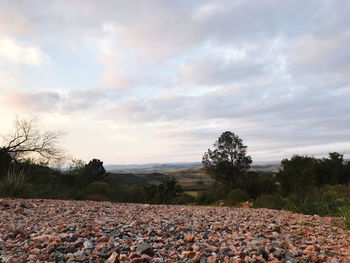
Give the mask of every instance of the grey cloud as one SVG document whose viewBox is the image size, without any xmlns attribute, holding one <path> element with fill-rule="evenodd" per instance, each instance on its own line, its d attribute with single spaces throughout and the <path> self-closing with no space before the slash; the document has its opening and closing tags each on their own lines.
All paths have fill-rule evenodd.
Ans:
<svg viewBox="0 0 350 263">
<path fill-rule="evenodd" d="M 206 86 L 219 85 L 225 85 L 249 78 L 251 80 L 264 73 L 264 65 L 258 61 L 255 61 L 249 58 L 243 59 L 231 59 L 229 60 L 222 57 L 211 55 L 213 56 L 206 56 L 188 61 L 179 67 L 179 74 L 182 81 L 185 81 L 185 85 L 202 85 Z"/>
<path fill-rule="evenodd" d="M 264 98 L 260 96 L 265 90 L 258 90 L 255 97 L 251 96 L 251 91 L 247 89 L 235 91 L 232 87 L 225 90 L 219 90 L 197 97 L 176 96 L 164 98 L 156 98 L 148 100 L 136 100 L 124 102 L 111 109 L 103 111 L 103 117 L 131 123 L 136 122 L 145 123 L 149 122 L 170 123 L 178 123 L 184 127 L 179 133 L 193 138 L 186 129 L 190 125 L 205 125 L 209 127 L 211 122 L 215 128 L 209 134 L 205 132 L 197 133 L 193 136 L 198 138 L 211 136 L 220 130 L 239 130 L 236 132 L 251 141 L 257 138 L 268 140 L 272 146 L 277 142 L 280 147 L 294 147 L 304 145 L 323 144 L 333 142 L 345 142 L 350 129 L 350 125 L 346 121 L 350 109 L 347 98 L 350 94 L 350 91 L 346 91 L 342 94 L 335 94 L 322 90 L 318 96 L 311 96 L 316 91 L 308 90 L 301 90 L 292 97 L 270 97 Z M 165 129 L 164 134 L 170 130 Z"/>
<path fill-rule="evenodd" d="M 95 111 L 99 118 L 124 123 L 146 125 L 150 123 L 169 125 L 157 134 L 164 139 L 174 137 L 180 145 L 182 138 L 187 142 L 199 140 L 200 148 L 227 129 L 235 131 L 247 141 L 256 143 L 254 150 L 275 153 L 304 146 L 347 142 L 350 129 L 350 107 L 348 101 L 350 94 L 350 53 L 349 22 L 350 2 L 345 0 L 326 1 L 312 0 L 274 1 L 270 0 L 252 1 L 146 1 L 89 1 L 33 1 L 30 5 L 24 1 L 13 1 L 0 4 L 1 9 L 17 10 L 23 17 L 23 21 L 31 21 L 30 32 L 36 41 L 52 44 L 56 42 L 63 46 L 72 44 L 92 46 L 106 37 L 110 44 L 111 56 L 122 53 L 126 55 L 118 64 L 126 89 L 115 91 L 103 88 L 69 91 L 65 93 L 44 91 L 22 92 L 12 96 L 12 102 L 36 110 L 55 110 L 60 112 Z M 247 52 L 242 58 L 226 59 L 230 49 Z M 110 26 L 110 32 L 104 32 L 101 27 L 106 23 Z M 99 56 L 102 50 L 91 52 L 92 56 Z M 165 96 L 157 95 L 161 89 L 169 94 Z M 118 73 L 112 70 L 111 75 L 115 80 Z M 202 86 L 212 91 L 204 93 Z M 222 48 L 222 53 L 212 50 Z"/>
<path fill-rule="evenodd" d="M 35 111 L 44 111 L 48 110 L 50 111 L 54 109 L 60 100 L 60 96 L 57 92 L 38 91 L 30 92 L 12 91 L 8 91 L 3 98 L 3 103 L 15 108 L 15 109 Z"/>
<path fill-rule="evenodd" d="M 2 100 L 3 103 L 8 105 L 17 110 L 40 112 L 46 111 L 67 113 L 77 111 L 88 110 L 93 108 L 107 98 L 117 97 L 116 93 L 97 89 L 79 89 L 65 93 L 53 91 L 30 91 L 10 90 L 4 93 Z"/>
</svg>

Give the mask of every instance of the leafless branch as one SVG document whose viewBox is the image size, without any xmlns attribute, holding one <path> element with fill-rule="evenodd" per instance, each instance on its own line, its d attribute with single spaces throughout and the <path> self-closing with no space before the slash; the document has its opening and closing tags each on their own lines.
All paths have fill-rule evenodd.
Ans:
<svg viewBox="0 0 350 263">
<path fill-rule="evenodd" d="M 5 151 L 13 158 L 18 160 L 35 155 L 39 156 L 47 161 L 56 161 L 60 160 L 64 157 L 63 150 L 58 146 L 59 140 L 62 137 L 63 133 L 59 131 L 46 131 L 42 132 L 38 126 L 38 117 L 34 117 L 30 119 L 22 119 L 16 118 L 14 127 L 14 131 L 8 134 L 4 139 L 3 147 L 0 148 L 1 151 Z"/>
</svg>

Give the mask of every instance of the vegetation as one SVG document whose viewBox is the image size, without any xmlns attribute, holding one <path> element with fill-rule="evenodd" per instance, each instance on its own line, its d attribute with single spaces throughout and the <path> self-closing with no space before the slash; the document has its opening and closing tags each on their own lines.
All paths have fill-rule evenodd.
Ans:
<svg viewBox="0 0 350 263">
<path fill-rule="evenodd" d="M 340 207 L 339 210 L 338 214 L 341 218 L 340 225 L 341 223 L 341 226 L 347 229 L 350 229 L 350 207 L 348 206 L 343 206 L 345 207 Z"/>
<path fill-rule="evenodd" d="M 206 171 L 215 181 L 222 182 L 225 186 L 225 193 L 227 193 L 238 186 L 243 179 L 247 173 L 247 171 L 250 167 L 252 160 L 250 156 L 246 155 L 247 146 L 244 146 L 242 139 L 230 131 L 227 131 L 222 134 L 214 144 L 215 149 L 213 150 L 208 149 L 208 151 L 203 155 L 202 162 L 204 167 Z"/>
<path fill-rule="evenodd" d="M 20 161 L 32 157 L 39 157 L 43 161 L 49 162 L 52 161 L 61 161 L 64 157 L 62 149 L 57 146 L 60 138 L 63 134 L 59 131 L 44 131 L 43 133 L 38 125 L 38 118 L 35 117 L 31 119 L 21 119 L 17 118 L 14 123 L 14 130 L 4 137 L 3 145 L 0 149 L 0 162 L 9 165 L 10 160 Z"/>
<path fill-rule="evenodd" d="M 328 158 L 317 159 L 313 157 L 296 155 L 289 159 L 282 160 L 280 171 L 255 170 L 249 169 L 252 161 L 250 156 L 246 155 L 246 147 L 238 136 L 231 132 L 224 132 L 214 144 L 215 149 L 206 151 L 203 157 L 203 169 L 174 172 L 171 176 L 157 173 L 153 173 L 140 176 L 132 174 L 115 174 L 106 172 L 102 160 L 94 159 L 86 163 L 80 160 L 72 160 L 69 168 L 65 170 L 49 167 L 50 160 L 63 157 L 62 152 L 58 151 L 58 133 L 42 133 L 34 126 L 34 121 L 17 120 L 15 124 L 15 132 L 5 138 L 4 143 L 0 150 L 0 197 L 9 197 L 68 199 L 125 202 L 134 202 L 158 204 L 224 205 L 233 206 L 241 206 L 242 202 L 253 203 L 254 207 L 262 207 L 276 209 L 286 209 L 300 213 L 339 216 L 343 227 L 350 228 L 350 163 L 344 160 L 343 155 L 335 152 L 330 153 Z M 205 171 L 212 179 L 207 176 L 197 177 Z M 308 225 L 308 222 L 300 222 L 299 225 Z M 38 158 L 34 158 L 33 154 L 37 154 Z M 125 178 L 131 179 L 126 182 Z"/>
</svg>

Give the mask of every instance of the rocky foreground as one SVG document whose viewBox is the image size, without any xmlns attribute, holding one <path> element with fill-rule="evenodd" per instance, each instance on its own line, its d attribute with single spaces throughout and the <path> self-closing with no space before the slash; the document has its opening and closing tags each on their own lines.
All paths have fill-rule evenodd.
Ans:
<svg viewBox="0 0 350 263">
<path fill-rule="evenodd" d="M 333 219 L 295 214 L 289 212 L 264 209 L 249 209 L 218 207 L 201 207 L 131 204 L 121 204 L 105 202 L 7 199 L 0 199 L 0 262 L 160 262 L 309 262 L 350 262 L 348 242 L 350 232 L 337 227 Z"/>
</svg>

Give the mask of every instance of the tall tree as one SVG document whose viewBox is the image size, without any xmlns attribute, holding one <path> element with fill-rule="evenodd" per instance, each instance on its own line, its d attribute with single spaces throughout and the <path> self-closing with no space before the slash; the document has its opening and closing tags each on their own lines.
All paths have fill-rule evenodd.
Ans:
<svg viewBox="0 0 350 263">
<path fill-rule="evenodd" d="M 81 181 L 82 185 L 87 185 L 91 183 L 96 181 L 100 181 L 105 178 L 106 174 L 105 167 L 104 169 L 103 162 L 98 159 L 92 159 L 89 163 L 84 166 L 81 172 L 82 172 L 80 176 Z"/>
<path fill-rule="evenodd" d="M 317 175 L 316 171 L 317 165 L 317 161 L 314 157 L 295 155 L 290 159 L 283 159 L 281 163 L 281 169 L 277 175 L 277 179 L 280 183 L 284 192 L 286 195 L 292 192 L 302 194 L 308 192 L 311 188 L 315 186 L 317 181 Z"/>
<path fill-rule="evenodd" d="M 224 183 L 227 191 L 239 186 L 239 183 L 250 167 L 252 161 L 251 157 L 247 153 L 247 146 L 243 145 L 243 141 L 240 137 L 229 131 L 222 133 L 222 134 L 214 144 L 214 150 L 208 149 L 208 151 L 204 153 L 202 160 L 203 165 L 207 173 L 215 180 Z"/>
</svg>

